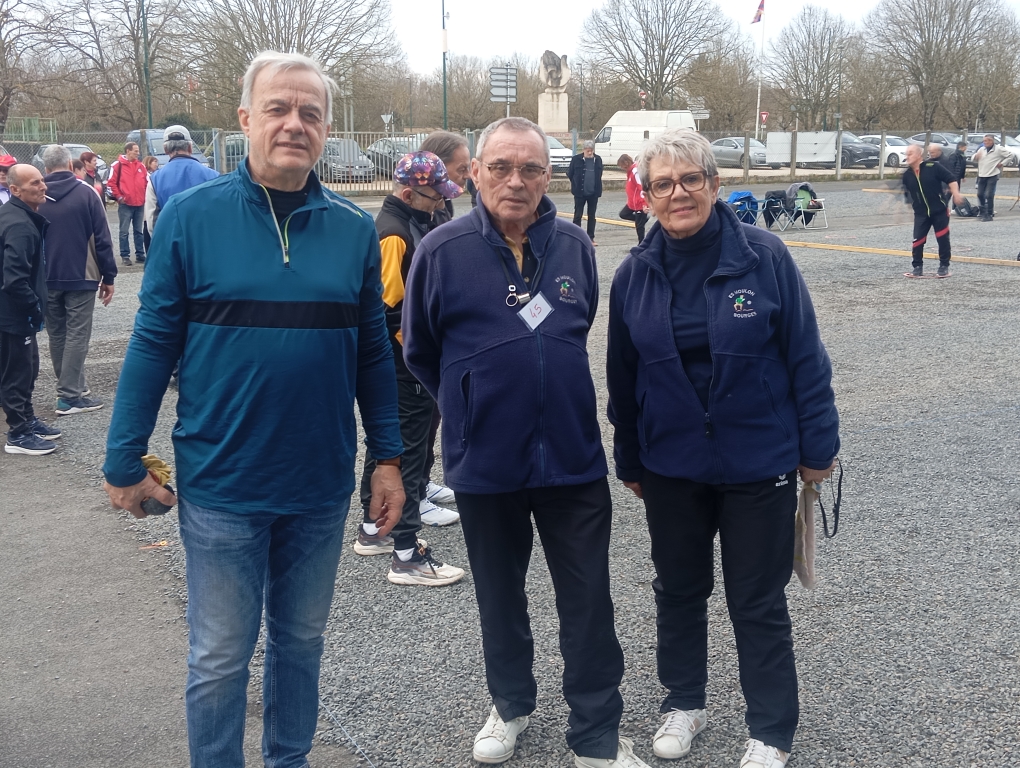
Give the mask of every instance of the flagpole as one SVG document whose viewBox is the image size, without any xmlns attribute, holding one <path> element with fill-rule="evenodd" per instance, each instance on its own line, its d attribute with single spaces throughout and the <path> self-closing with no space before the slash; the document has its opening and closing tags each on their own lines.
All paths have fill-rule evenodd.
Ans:
<svg viewBox="0 0 1020 768">
<path fill-rule="evenodd" d="M 764 14 L 761 12 L 761 42 L 759 59 L 758 64 L 758 74 L 757 95 L 755 139 L 761 140 L 759 134 L 761 109 L 760 111 L 761 93 L 762 70 L 764 43 Z M 761 3 L 763 8 L 764 1 Z"/>
</svg>

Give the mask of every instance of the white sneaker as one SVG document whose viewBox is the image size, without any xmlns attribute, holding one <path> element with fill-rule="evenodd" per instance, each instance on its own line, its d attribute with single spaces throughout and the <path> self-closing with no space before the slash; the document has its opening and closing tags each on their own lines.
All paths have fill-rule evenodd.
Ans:
<svg viewBox="0 0 1020 768">
<path fill-rule="evenodd" d="M 435 483 L 430 480 L 427 485 L 426 492 L 426 499 L 436 504 L 451 504 L 455 503 L 455 494 L 451 489 L 445 486 Z"/>
<path fill-rule="evenodd" d="M 494 706 L 485 725 L 479 732 L 474 739 L 473 758 L 478 762 L 490 764 L 496 764 L 505 762 L 513 756 L 518 735 L 527 728 L 530 719 L 526 716 L 519 717 L 504 723 Z"/>
<path fill-rule="evenodd" d="M 658 757 L 668 759 L 676 759 L 687 755 L 690 751 L 693 738 L 705 728 L 707 721 L 706 711 L 702 709 L 682 711 L 674 708 L 665 716 L 663 724 L 653 738 L 653 752 Z"/>
<path fill-rule="evenodd" d="M 740 768 L 784 768 L 790 755 L 774 747 L 768 746 L 761 741 L 754 739 L 749 739 L 746 743 L 746 752 L 740 762 Z"/>
<path fill-rule="evenodd" d="M 649 768 L 651 767 L 633 754 L 633 742 L 629 739 L 621 737 L 619 743 L 618 752 L 615 759 L 609 759 L 586 757 L 575 755 L 574 763 L 577 768 Z"/>
<path fill-rule="evenodd" d="M 426 525 L 435 526 L 447 526 L 459 522 L 460 516 L 458 512 L 437 506 L 427 499 L 422 499 L 419 504 L 419 509 L 422 522 Z"/>
</svg>

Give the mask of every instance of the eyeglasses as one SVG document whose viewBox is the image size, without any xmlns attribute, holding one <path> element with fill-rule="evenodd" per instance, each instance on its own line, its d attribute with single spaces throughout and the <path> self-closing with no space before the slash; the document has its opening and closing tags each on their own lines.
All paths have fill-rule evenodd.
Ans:
<svg viewBox="0 0 1020 768">
<path fill-rule="evenodd" d="M 431 201 L 437 205 L 445 200 L 442 196 L 438 197 L 433 197 L 433 196 L 420 191 L 412 186 L 411 189 L 414 193 L 419 195 Z"/>
<path fill-rule="evenodd" d="M 672 179 L 660 179 L 652 181 L 649 186 L 649 193 L 656 198 L 664 198 L 671 197 L 678 185 L 689 193 L 701 191 L 705 186 L 708 178 L 706 173 L 702 172 L 688 173 L 678 180 Z"/>
<path fill-rule="evenodd" d="M 517 166 L 507 163 L 496 162 L 484 164 L 492 176 L 497 180 L 504 180 L 510 178 L 516 170 L 523 181 L 535 181 L 544 175 L 546 171 L 546 167 L 532 164 L 528 164 Z"/>
</svg>

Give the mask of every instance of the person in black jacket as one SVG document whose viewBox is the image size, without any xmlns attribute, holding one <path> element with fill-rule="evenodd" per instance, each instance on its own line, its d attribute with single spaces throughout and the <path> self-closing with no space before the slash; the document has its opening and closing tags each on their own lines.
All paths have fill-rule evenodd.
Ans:
<svg viewBox="0 0 1020 768">
<path fill-rule="evenodd" d="M 47 426 L 36 417 L 32 403 L 32 395 L 39 368 L 39 356 L 36 335 L 43 327 L 47 290 L 43 248 L 43 240 L 48 222 L 37 210 L 44 200 L 47 187 L 40 172 L 29 164 L 16 164 L 9 170 L 8 179 L 12 199 L 0 208 L 0 244 L 2 248 L 2 289 L 0 293 L 0 398 L 9 428 L 5 453 L 43 455 L 53 452 L 57 447 L 52 441 L 60 436 L 60 431 Z"/>
<path fill-rule="evenodd" d="M 936 277 L 944 278 L 950 276 L 949 269 L 951 254 L 948 211 L 942 197 L 942 184 L 947 185 L 954 203 L 962 206 L 964 198 L 960 193 L 957 181 L 943 165 L 935 160 L 923 161 L 921 146 L 911 145 L 906 149 L 907 167 L 902 176 L 905 191 L 913 206 L 914 216 L 912 259 L 912 272 L 905 275 L 909 277 L 923 277 L 923 252 L 929 229 L 934 229 L 938 244 L 940 263 Z"/>
<path fill-rule="evenodd" d="M 963 189 L 963 183 L 966 173 L 967 161 L 966 157 L 967 141 L 962 141 L 958 143 L 955 151 L 949 154 L 943 154 L 942 162 L 954 177 L 957 181 L 961 194 Z M 944 190 L 943 200 L 948 207 L 951 196 L 948 190 Z M 958 215 L 961 211 L 957 209 Z"/>
<path fill-rule="evenodd" d="M 593 244 L 597 245 L 594 240 L 597 204 L 602 192 L 603 160 L 594 151 L 594 141 L 586 140 L 583 144 L 583 152 L 573 157 L 567 171 L 567 176 L 571 183 L 571 192 L 575 201 L 573 223 L 580 226 L 582 216 L 587 205 L 587 233 Z"/>
<path fill-rule="evenodd" d="M 458 512 L 423 503 L 422 478 L 428 453 L 430 432 L 435 404 L 432 397 L 408 369 L 404 361 L 401 316 L 404 303 L 405 283 L 416 249 L 431 227 L 434 213 L 444 207 L 446 200 L 461 195 L 461 188 L 450 181 L 443 161 L 431 152 L 419 151 L 401 158 L 394 171 L 394 191 L 385 198 L 376 225 L 380 242 L 382 297 L 396 369 L 400 428 L 404 451 L 400 464 L 405 500 L 400 520 L 389 535 L 381 535 L 370 515 L 372 496 L 371 477 L 377 463 L 367 449 L 360 493 L 364 516 L 354 547 L 356 553 L 367 556 L 391 553 L 391 564 L 387 579 L 394 584 L 436 586 L 451 584 L 463 578 L 464 569 L 435 561 L 430 548 L 417 538 L 423 524 L 449 525 L 460 521 Z"/>
</svg>

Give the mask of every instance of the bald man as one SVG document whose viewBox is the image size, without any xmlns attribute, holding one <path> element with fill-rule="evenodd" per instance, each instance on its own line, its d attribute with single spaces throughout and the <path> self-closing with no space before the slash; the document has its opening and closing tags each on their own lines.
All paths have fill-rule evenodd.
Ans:
<svg viewBox="0 0 1020 768">
<path fill-rule="evenodd" d="M 47 187 L 39 170 L 28 164 L 15 164 L 7 173 L 12 199 L 0 208 L 0 273 L 2 280 L 0 291 L 0 398 L 9 428 L 5 449 L 7 453 L 37 456 L 52 453 L 56 448 L 54 440 L 60 436 L 60 431 L 48 426 L 35 416 L 31 397 L 39 368 L 39 357 L 36 335 L 42 329 L 47 293 L 46 274 L 43 256 L 43 240 L 48 221 L 37 211 L 45 199 Z"/>
<path fill-rule="evenodd" d="M 914 215 L 912 258 L 912 272 L 904 274 L 908 277 L 923 278 L 923 253 L 929 230 L 934 229 L 938 247 L 940 263 L 936 276 L 940 278 L 950 277 L 949 267 L 951 256 L 948 210 L 942 196 L 942 184 L 947 186 L 955 203 L 962 206 L 963 197 L 959 192 L 959 186 L 955 178 L 941 163 L 933 159 L 924 160 L 921 146 L 911 144 L 906 150 L 907 167 L 902 178 L 904 188 L 912 204 Z"/>
</svg>

